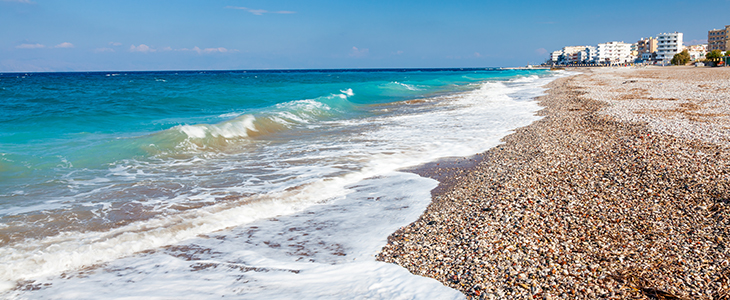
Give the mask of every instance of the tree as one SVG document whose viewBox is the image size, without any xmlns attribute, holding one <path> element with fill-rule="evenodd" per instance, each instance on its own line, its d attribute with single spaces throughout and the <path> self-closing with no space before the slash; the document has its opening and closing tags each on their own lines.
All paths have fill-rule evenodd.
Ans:
<svg viewBox="0 0 730 300">
<path fill-rule="evenodd" d="M 730 50 L 729 50 L 725 52 L 725 56 L 730 56 Z"/>
<path fill-rule="evenodd" d="M 723 57 L 723 55 L 721 51 L 719 50 L 712 50 L 712 51 L 706 54 L 705 57 L 707 59 L 711 61 L 716 61 Z"/>
<path fill-rule="evenodd" d="M 683 51 L 674 55 L 671 61 L 672 65 L 684 65 L 688 63 L 691 59 L 689 52 L 687 50 L 683 50 Z"/>
</svg>

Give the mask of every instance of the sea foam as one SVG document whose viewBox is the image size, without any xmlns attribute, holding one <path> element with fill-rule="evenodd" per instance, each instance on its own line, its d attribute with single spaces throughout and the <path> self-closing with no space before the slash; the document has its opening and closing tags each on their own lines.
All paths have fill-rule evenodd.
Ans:
<svg viewBox="0 0 730 300">
<path fill-rule="evenodd" d="M 324 298 L 421 298 L 430 293 L 446 299 L 464 296 L 431 279 L 412 275 L 398 266 L 376 262 L 373 258 L 390 233 L 416 219 L 430 201 L 429 192 L 436 182 L 397 171 L 445 157 L 472 155 L 498 145 L 502 136 L 539 118 L 534 115 L 540 107 L 532 100 L 554 76 L 536 76 L 510 80 L 493 80 L 481 82 L 462 93 L 440 93 L 421 100 L 371 105 L 356 104 L 350 100 L 373 91 L 370 87 L 340 88 L 326 96 L 282 102 L 266 109 L 238 114 L 232 120 L 178 126 L 144 137 L 135 143 L 158 149 L 149 159 L 129 158 L 110 164 L 108 169 L 75 173 L 66 180 L 80 191 L 59 202 L 63 209 L 49 208 L 45 215 L 91 211 L 89 222 L 104 224 L 119 222 L 124 225 L 81 231 L 68 231 L 16 241 L 0 248 L 0 260 L 6 268 L 0 271 L 0 279 L 12 286 L 14 281 L 35 282 L 45 288 L 35 291 L 11 291 L 5 294 L 22 297 L 114 297 L 235 296 L 241 298 L 292 298 L 303 293 Z M 131 222 L 115 218 L 128 215 L 138 218 Z M 68 218 L 72 228 L 84 223 Z M 96 290 L 89 285 L 109 287 Z M 402 91 L 416 92 L 400 85 Z"/>
</svg>

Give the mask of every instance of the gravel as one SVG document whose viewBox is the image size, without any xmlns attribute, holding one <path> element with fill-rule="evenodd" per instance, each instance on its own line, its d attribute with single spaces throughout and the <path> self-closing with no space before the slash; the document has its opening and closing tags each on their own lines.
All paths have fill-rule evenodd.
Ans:
<svg viewBox="0 0 730 300">
<path fill-rule="evenodd" d="M 730 289 L 730 176 L 729 151 L 730 69 L 666 67 L 637 69 L 582 69 L 582 74 L 557 80 L 548 85 L 548 95 L 540 97 L 542 119 L 507 136 L 502 145 L 470 158 L 453 159 L 427 165 L 413 171 L 439 180 L 443 184 L 433 192 L 433 202 L 417 221 L 394 232 L 378 256 L 379 260 L 399 264 L 415 274 L 434 278 L 474 299 L 729 299 Z"/>
</svg>

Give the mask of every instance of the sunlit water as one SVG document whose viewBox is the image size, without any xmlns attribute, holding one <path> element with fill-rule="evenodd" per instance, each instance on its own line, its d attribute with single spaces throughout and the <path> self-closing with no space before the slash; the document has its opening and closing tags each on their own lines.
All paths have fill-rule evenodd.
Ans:
<svg viewBox="0 0 730 300">
<path fill-rule="evenodd" d="M 32 74 L 0 74 L 0 265 L 0 284 L 7 297 L 77 299 L 138 297 L 153 298 L 207 297 L 266 298 L 459 298 L 463 295 L 431 279 L 412 275 L 399 266 L 373 261 L 389 234 L 416 219 L 428 204 L 435 181 L 397 170 L 446 157 L 473 155 L 493 147 L 512 130 L 536 120 L 537 105 L 532 99 L 544 91 L 543 85 L 563 74 L 543 71 L 485 70 L 333 70 L 329 71 L 277 71 Z"/>
</svg>

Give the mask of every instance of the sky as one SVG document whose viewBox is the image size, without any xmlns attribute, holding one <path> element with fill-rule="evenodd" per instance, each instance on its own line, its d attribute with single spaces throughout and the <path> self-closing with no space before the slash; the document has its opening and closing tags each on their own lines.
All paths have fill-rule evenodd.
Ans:
<svg viewBox="0 0 730 300">
<path fill-rule="evenodd" d="M 680 1 L 665 0 L 565 1 L 499 1 L 455 0 L 450 1 L 372 0 L 361 1 L 299 0 L 246 1 L 242 0 L 127 0 L 121 1 L 75 0 L 0 0 L 0 72 L 119 71 L 178 70 L 323 69 L 358 68 L 418 68 L 509 67 L 543 63 L 551 52 L 570 45 L 591 45 L 611 41 L 635 42 L 641 38 L 676 31 L 684 33 L 685 44 L 706 43 L 707 31 L 730 24 L 725 12 L 730 11 L 730 0 Z"/>
</svg>

